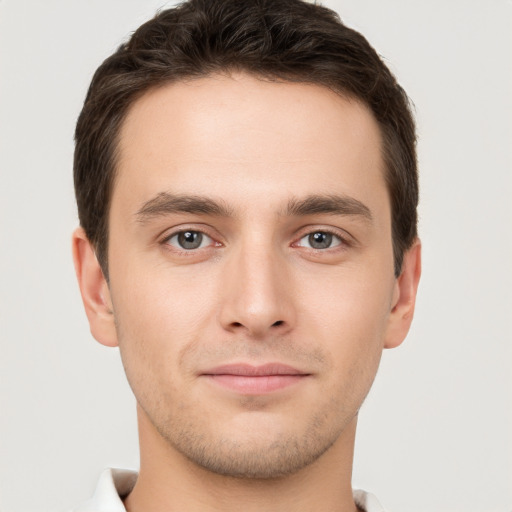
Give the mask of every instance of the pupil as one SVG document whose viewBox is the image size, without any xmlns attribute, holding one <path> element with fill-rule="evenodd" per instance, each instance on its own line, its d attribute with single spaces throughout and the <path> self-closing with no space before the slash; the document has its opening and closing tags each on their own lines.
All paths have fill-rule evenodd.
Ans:
<svg viewBox="0 0 512 512">
<path fill-rule="evenodd" d="M 183 232 L 178 235 L 178 241 L 181 247 L 185 249 L 193 249 L 197 248 L 201 245 L 202 239 L 202 234 L 197 232 L 187 231 L 188 232 Z"/>
<path fill-rule="evenodd" d="M 309 235 L 309 242 L 312 248 L 321 249 L 327 248 L 331 245 L 332 239 L 332 235 L 328 233 L 320 232 Z"/>
</svg>

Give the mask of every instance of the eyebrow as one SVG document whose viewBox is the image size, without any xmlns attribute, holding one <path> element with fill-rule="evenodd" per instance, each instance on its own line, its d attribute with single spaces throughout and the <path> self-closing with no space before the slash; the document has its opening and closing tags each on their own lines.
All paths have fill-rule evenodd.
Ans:
<svg viewBox="0 0 512 512">
<path fill-rule="evenodd" d="M 175 213 L 185 213 L 223 217 L 235 217 L 234 210 L 224 203 L 207 197 L 190 195 L 179 195 L 163 192 L 141 205 L 143 206 L 134 214 L 138 222 L 143 223 L 147 222 L 154 218 Z M 337 195 L 310 195 L 302 199 L 294 198 L 289 200 L 281 215 L 299 217 L 311 215 L 326 214 L 349 216 L 357 216 L 369 221 L 373 220 L 370 209 L 362 202 L 352 197 Z"/>
<path fill-rule="evenodd" d="M 288 204 L 284 214 L 288 216 L 304 216 L 318 214 L 327 214 L 347 216 L 355 216 L 360 217 L 370 222 L 372 221 L 372 215 L 370 209 L 362 202 L 352 197 L 337 195 L 310 195 L 303 199 L 291 199 Z"/>
<path fill-rule="evenodd" d="M 226 205 L 221 202 L 205 197 L 190 195 L 178 195 L 162 192 L 155 197 L 144 203 L 135 215 L 139 222 L 144 223 L 156 217 L 162 216 L 174 213 L 188 213 L 192 214 L 228 217 L 234 216 L 233 211 Z"/>
</svg>

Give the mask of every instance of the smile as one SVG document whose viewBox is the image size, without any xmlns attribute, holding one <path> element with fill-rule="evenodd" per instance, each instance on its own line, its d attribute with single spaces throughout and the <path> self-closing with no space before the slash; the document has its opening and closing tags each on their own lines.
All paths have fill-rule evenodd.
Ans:
<svg viewBox="0 0 512 512">
<path fill-rule="evenodd" d="M 254 395 L 265 394 L 280 390 L 303 381 L 309 374 L 284 364 L 276 363 L 271 363 L 259 366 L 255 366 L 244 364 L 223 365 L 204 372 L 202 376 L 206 377 L 216 384 L 235 392 L 248 395 Z"/>
</svg>

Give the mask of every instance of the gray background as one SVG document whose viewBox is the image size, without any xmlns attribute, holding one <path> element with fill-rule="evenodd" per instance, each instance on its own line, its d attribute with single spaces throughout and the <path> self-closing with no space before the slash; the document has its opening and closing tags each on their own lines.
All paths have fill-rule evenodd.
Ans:
<svg viewBox="0 0 512 512">
<path fill-rule="evenodd" d="M 390 512 L 510 512 L 512 508 L 512 157 L 512 2 L 508 0 L 437 0 L 428 2 L 397 0 L 332 0 L 324 3 L 338 10 L 346 23 L 362 31 L 387 61 L 415 102 L 420 139 L 419 150 L 422 192 L 420 228 L 424 246 L 424 269 L 415 322 L 404 346 L 385 353 L 376 383 L 361 412 L 353 484 L 375 493 Z M 70 233 L 77 223 L 71 177 L 74 124 L 94 69 L 134 29 L 164 3 L 160 0 L 19 1 L 0 0 L 0 486 L 1 512 L 62 511 L 90 495 L 104 466 L 138 467 L 134 400 L 124 377 L 117 350 L 100 346 L 91 338 L 74 277 L 70 253 Z"/>
</svg>

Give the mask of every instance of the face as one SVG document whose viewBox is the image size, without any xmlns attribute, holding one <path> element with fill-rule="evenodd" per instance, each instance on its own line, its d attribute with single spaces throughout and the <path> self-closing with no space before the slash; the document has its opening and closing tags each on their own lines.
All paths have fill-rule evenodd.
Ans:
<svg viewBox="0 0 512 512">
<path fill-rule="evenodd" d="M 126 374 L 141 409 L 169 448 L 204 468 L 225 475 L 268 478 L 292 473 L 312 463 L 338 442 L 356 414 L 373 381 L 384 345 L 394 343 L 389 334 L 399 294 L 399 282 L 394 278 L 390 204 L 385 184 L 379 130 L 369 110 L 356 101 L 345 99 L 322 87 L 307 84 L 271 83 L 242 74 L 234 76 L 216 76 L 169 85 L 147 93 L 133 105 L 121 130 L 120 155 L 109 220 L 109 302 Z"/>
</svg>

